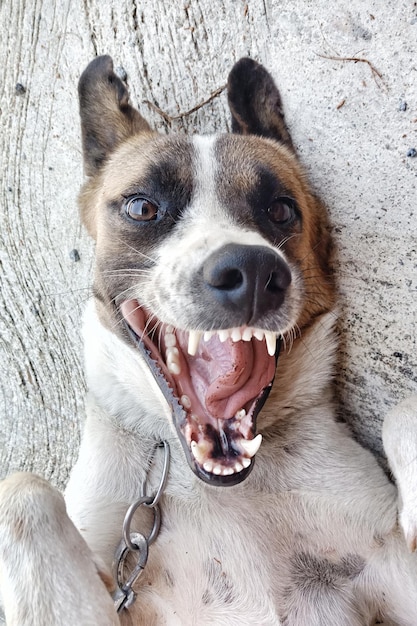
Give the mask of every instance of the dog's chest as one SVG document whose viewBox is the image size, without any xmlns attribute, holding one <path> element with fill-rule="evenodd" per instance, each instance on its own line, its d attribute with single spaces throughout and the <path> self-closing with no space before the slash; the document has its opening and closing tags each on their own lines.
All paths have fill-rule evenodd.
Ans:
<svg viewBox="0 0 417 626">
<path fill-rule="evenodd" d="M 155 544 L 151 546 L 148 565 L 138 587 L 138 596 L 134 610 L 134 626 L 156 624 L 203 626 L 210 624 L 234 626 L 243 624 L 272 625 L 280 623 L 273 600 L 271 551 L 267 549 L 269 531 L 268 524 L 264 525 L 260 515 L 256 514 L 250 525 L 244 523 L 246 510 L 227 513 L 224 509 L 216 511 L 212 507 L 205 519 L 191 510 L 169 519 L 169 513 L 164 516 L 164 528 Z M 199 527 L 196 531 L 196 518 L 199 517 Z"/>
</svg>

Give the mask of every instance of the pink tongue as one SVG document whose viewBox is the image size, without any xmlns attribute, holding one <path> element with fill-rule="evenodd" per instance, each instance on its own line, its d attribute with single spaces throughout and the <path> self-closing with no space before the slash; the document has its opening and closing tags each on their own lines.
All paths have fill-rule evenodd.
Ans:
<svg viewBox="0 0 417 626">
<path fill-rule="evenodd" d="M 207 342 L 201 340 L 195 357 L 187 354 L 186 335 L 178 332 L 177 336 L 183 355 L 187 361 L 190 376 L 194 390 L 211 416 L 215 418 L 227 419 L 233 417 L 238 411 L 257 398 L 261 392 L 271 381 L 274 375 L 275 365 L 275 357 L 268 355 L 265 342 L 253 339 L 249 342 L 240 341 L 235 343 L 229 339 L 222 344 L 216 335 Z"/>
</svg>

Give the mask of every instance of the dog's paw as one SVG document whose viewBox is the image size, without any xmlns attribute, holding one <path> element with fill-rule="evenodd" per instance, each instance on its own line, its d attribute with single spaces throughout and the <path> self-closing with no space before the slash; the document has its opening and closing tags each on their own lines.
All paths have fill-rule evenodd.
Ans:
<svg viewBox="0 0 417 626">
<path fill-rule="evenodd" d="M 0 482 L 0 533 L 3 537 L 10 535 L 15 541 L 29 538 L 37 528 L 41 529 L 45 527 L 46 521 L 52 512 L 59 515 L 65 514 L 65 503 L 62 495 L 44 479 L 36 475 L 28 473 L 15 473 Z"/>
</svg>

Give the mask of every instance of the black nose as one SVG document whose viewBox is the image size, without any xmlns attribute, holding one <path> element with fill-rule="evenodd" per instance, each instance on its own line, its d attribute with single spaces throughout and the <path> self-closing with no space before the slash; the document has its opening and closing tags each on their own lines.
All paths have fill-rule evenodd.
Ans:
<svg viewBox="0 0 417 626">
<path fill-rule="evenodd" d="M 253 246 L 233 244 L 229 244 L 224 246 L 211 255 L 204 264 L 203 273 L 205 284 L 210 290 L 212 295 L 222 307 L 231 313 L 238 313 L 239 324 L 255 324 L 265 314 L 280 307 L 285 297 L 285 292 L 291 282 L 291 272 L 285 261 L 272 250 L 263 246 Z"/>
</svg>

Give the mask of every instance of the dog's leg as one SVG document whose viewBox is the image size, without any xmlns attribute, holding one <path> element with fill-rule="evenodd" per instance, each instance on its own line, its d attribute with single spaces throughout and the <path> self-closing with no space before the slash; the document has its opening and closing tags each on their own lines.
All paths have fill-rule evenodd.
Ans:
<svg viewBox="0 0 417 626">
<path fill-rule="evenodd" d="M 94 558 L 89 548 L 68 517 L 62 495 L 43 479 L 30 474 L 15 474 L 0 483 L 0 585 L 4 606 L 7 626 L 66 626 L 70 625 L 85 626 L 119 626 L 119 621 L 110 596 L 103 581 L 107 582 L 107 576 Z"/>
<path fill-rule="evenodd" d="M 417 396 L 413 396 L 399 404 L 396 408 L 390 411 L 385 419 L 383 427 L 383 443 L 390 467 L 396 480 L 399 493 L 400 523 L 404 532 L 408 548 L 412 552 L 417 550 Z"/>
</svg>

